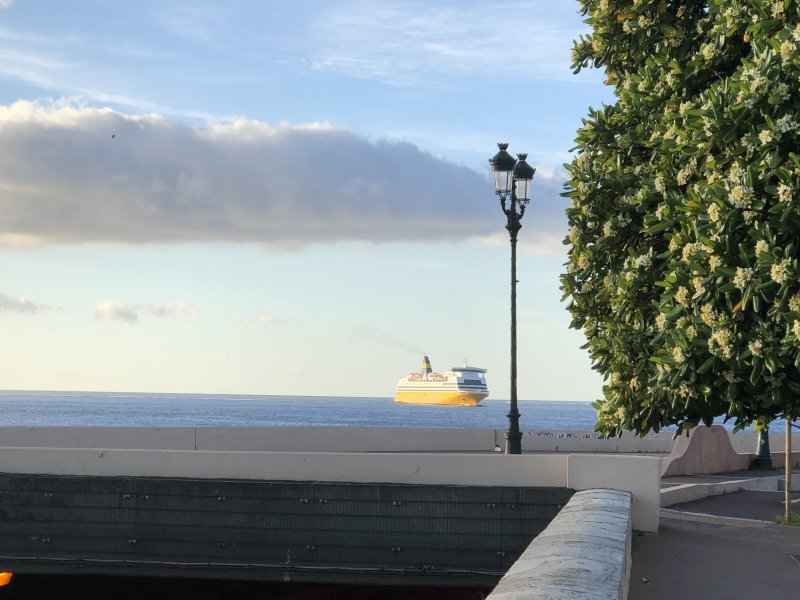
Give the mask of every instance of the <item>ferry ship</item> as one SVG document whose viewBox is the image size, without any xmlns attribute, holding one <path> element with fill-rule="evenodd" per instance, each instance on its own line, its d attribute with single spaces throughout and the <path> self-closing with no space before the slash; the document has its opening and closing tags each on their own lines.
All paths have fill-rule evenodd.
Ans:
<svg viewBox="0 0 800 600">
<path fill-rule="evenodd" d="M 476 406 L 489 395 L 485 377 L 486 370 L 468 366 L 465 361 L 463 367 L 452 367 L 450 371 L 439 373 L 433 373 L 428 356 L 424 356 L 422 370 L 418 372 L 413 372 L 399 380 L 394 401 L 400 403 L 470 406 Z"/>
</svg>

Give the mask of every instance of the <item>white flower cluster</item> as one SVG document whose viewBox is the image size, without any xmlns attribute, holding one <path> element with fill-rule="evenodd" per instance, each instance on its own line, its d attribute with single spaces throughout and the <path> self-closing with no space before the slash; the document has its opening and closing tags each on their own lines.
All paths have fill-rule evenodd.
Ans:
<svg viewBox="0 0 800 600">
<path fill-rule="evenodd" d="M 651 266 L 652 262 L 652 247 L 647 254 L 643 254 L 636 257 L 633 261 L 633 265 L 637 268 L 646 268 Z"/>
<path fill-rule="evenodd" d="M 714 44 L 708 43 L 702 45 L 700 49 L 700 53 L 702 54 L 706 61 L 710 61 L 714 59 L 718 54 L 718 50 Z"/>
<path fill-rule="evenodd" d="M 666 183 L 662 176 L 658 175 L 654 181 L 654 186 L 657 192 L 664 193 L 666 192 Z"/>
<path fill-rule="evenodd" d="M 792 131 L 800 127 L 800 123 L 794 120 L 792 116 L 787 114 L 781 117 L 777 120 L 775 124 L 775 128 L 779 135 Z"/>
<path fill-rule="evenodd" d="M 768 91 L 770 80 L 760 72 L 756 67 L 747 67 L 742 70 L 742 79 L 748 82 L 749 91 L 751 96 L 755 96 L 759 94 Z M 744 102 L 748 97 L 746 91 L 742 89 L 737 96 L 737 102 Z"/>
<path fill-rule="evenodd" d="M 698 395 L 695 389 L 691 385 L 689 382 L 683 381 L 677 388 L 676 392 L 679 397 L 686 398 L 692 398 Z"/>
<path fill-rule="evenodd" d="M 751 268 L 747 268 L 737 267 L 735 276 L 733 282 L 736 287 L 742 291 L 744 291 L 747 286 L 751 281 L 753 277 L 754 272 Z"/>
<path fill-rule="evenodd" d="M 789 203 L 793 200 L 792 188 L 782 183 L 778 185 L 778 196 L 779 202 L 784 203 Z"/>
<path fill-rule="evenodd" d="M 790 311 L 795 312 L 800 312 L 800 293 L 794 295 L 790 298 L 788 303 Z"/>
<path fill-rule="evenodd" d="M 727 328 L 720 328 L 713 331 L 712 332 L 708 340 L 708 349 L 713 354 L 717 354 L 716 349 L 719 349 L 719 353 L 725 360 L 730 359 L 733 353 L 732 334 Z"/>
<path fill-rule="evenodd" d="M 737 6 L 729 6 L 723 11 L 722 15 L 726 20 L 726 26 L 729 28 L 739 24 L 740 8 Z"/>
<path fill-rule="evenodd" d="M 713 251 L 712 249 L 701 242 L 692 242 L 685 245 L 682 252 L 682 259 L 686 262 L 693 256 L 698 253 L 704 252 L 710 255 Z"/>
<path fill-rule="evenodd" d="M 785 61 L 790 61 L 794 56 L 796 48 L 795 44 L 790 40 L 785 40 L 780 47 L 780 52 L 781 58 Z"/>
<path fill-rule="evenodd" d="M 769 251 L 769 244 L 764 240 L 758 240 L 755 247 L 755 252 L 757 257 Z"/>
<path fill-rule="evenodd" d="M 659 313 L 655 319 L 655 323 L 658 330 L 662 332 L 666 330 L 667 322 L 667 316 L 663 313 Z M 795 322 L 800 324 L 800 321 Z"/>
<path fill-rule="evenodd" d="M 678 364 L 685 362 L 686 358 L 680 346 L 677 346 L 673 348 L 672 354 L 674 361 Z"/>
<path fill-rule="evenodd" d="M 749 207 L 754 197 L 754 191 L 752 187 L 747 187 L 743 185 L 736 185 L 729 191 L 729 200 L 736 208 L 745 208 Z"/>
<path fill-rule="evenodd" d="M 732 371 L 726 370 L 722 375 L 727 382 L 731 384 L 742 382 L 743 380 L 739 377 Z"/>
<path fill-rule="evenodd" d="M 797 339 L 794 341 L 799 344 L 800 344 L 800 320 L 794 320 L 792 326 L 792 332 L 795 336 Z"/>
<path fill-rule="evenodd" d="M 700 316 L 704 323 L 709 326 L 713 325 L 716 319 L 716 312 L 711 304 L 706 304 L 701 307 L 700 312 Z"/>
<path fill-rule="evenodd" d="M 773 93 L 778 96 L 784 101 L 789 100 L 791 96 L 790 91 L 790 86 L 785 83 L 781 82 L 777 83 L 773 89 Z"/>
<path fill-rule="evenodd" d="M 697 294 L 703 294 L 706 290 L 704 283 L 704 278 L 699 276 L 693 278 L 692 283 L 694 288 Z"/>
<path fill-rule="evenodd" d="M 675 294 L 675 300 L 680 304 L 684 306 L 688 306 L 690 297 L 687 288 L 683 286 L 679 286 Z"/>
<path fill-rule="evenodd" d="M 691 176 L 695 173 L 696 169 L 696 160 L 692 159 L 681 169 L 679 171 L 676 177 L 677 183 L 680 185 L 685 185 L 688 181 Z"/>
<path fill-rule="evenodd" d="M 754 356 L 763 357 L 764 353 L 764 343 L 760 340 L 757 339 L 748 343 L 748 348 Z"/>
<path fill-rule="evenodd" d="M 785 259 L 779 263 L 773 264 L 770 273 L 772 280 L 779 284 L 782 284 L 786 282 L 791 274 L 791 264 L 789 259 Z"/>
</svg>

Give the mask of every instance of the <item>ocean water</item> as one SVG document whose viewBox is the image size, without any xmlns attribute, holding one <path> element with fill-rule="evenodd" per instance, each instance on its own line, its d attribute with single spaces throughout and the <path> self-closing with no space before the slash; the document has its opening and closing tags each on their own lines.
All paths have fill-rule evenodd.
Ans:
<svg viewBox="0 0 800 600">
<path fill-rule="evenodd" d="M 370 426 L 424 428 L 507 428 L 508 401 L 486 399 L 477 407 L 410 405 L 396 403 L 390 398 L 184 394 L 107 393 L 97 392 L 0 391 L 0 426 L 114 426 L 181 427 L 223 426 L 236 427 L 259 426 Z M 596 419 L 596 413 L 590 402 L 520 401 L 518 405 L 521 414 L 520 425 L 522 429 L 569 429 L 592 430 Z"/>
</svg>

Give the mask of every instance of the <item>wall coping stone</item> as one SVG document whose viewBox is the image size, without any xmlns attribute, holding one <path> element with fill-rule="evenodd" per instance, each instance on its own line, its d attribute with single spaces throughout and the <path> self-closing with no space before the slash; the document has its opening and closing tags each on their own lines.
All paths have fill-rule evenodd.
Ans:
<svg viewBox="0 0 800 600">
<path fill-rule="evenodd" d="M 632 493 L 626 491 L 596 489 L 576 492 L 567 504 L 545 530 L 536 537 L 494 589 L 486 600 L 532 600 L 539 599 L 560 600 L 625 600 L 628 594 L 631 558 Z"/>
</svg>

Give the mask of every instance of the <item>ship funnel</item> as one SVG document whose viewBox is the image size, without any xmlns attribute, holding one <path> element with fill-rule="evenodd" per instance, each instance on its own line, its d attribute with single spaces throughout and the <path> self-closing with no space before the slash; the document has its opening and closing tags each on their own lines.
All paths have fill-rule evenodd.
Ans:
<svg viewBox="0 0 800 600">
<path fill-rule="evenodd" d="M 428 356 L 424 356 L 423 361 L 422 370 L 422 374 L 428 374 L 432 373 L 432 370 L 430 362 Z"/>
</svg>

